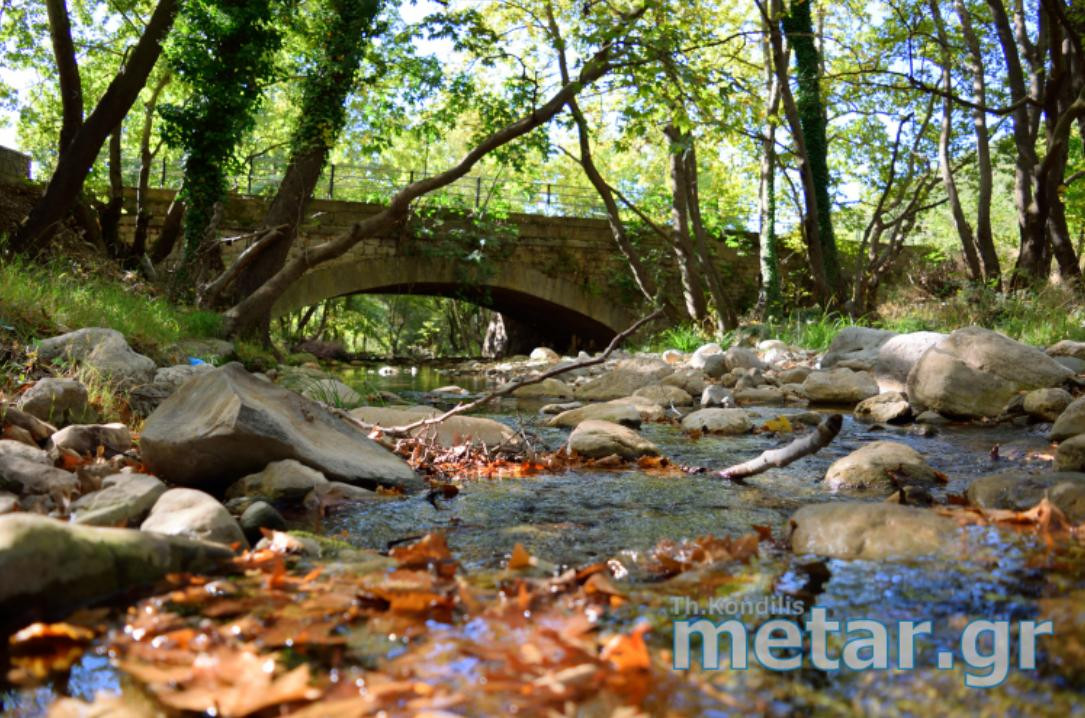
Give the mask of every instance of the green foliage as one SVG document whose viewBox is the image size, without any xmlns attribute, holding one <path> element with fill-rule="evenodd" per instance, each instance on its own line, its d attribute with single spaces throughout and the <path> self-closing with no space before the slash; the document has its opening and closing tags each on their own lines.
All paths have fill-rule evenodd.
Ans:
<svg viewBox="0 0 1085 718">
<path fill-rule="evenodd" d="M 212 312 L 191 310 L 177 306 L 160 297 L 151 296 L 119 281 L 91 274 L 60 262 L 43 265 L 16 258 L 0 262 L 0 323 L 10 327 L 25 340 L 46 337 L 83 327 L 106 327 L 118 330 L 137 348 L 153 355 L 169 344 L 183 339 L 217 337 L 221 330 L 221 316 Z"/>
<path fill-rule="evenodd" d="M 685 353 L 691 353 L 704 344 L 716 340 L 700 328 L 690 324 L 683 324 L 666 329 L 649 339 L 644 346 L 644 350 L 658 352 L 672 349 Z"/>
<path fill-rule="evenodd" d="M 274 354 L 266 348 L 257 343 L 244 341 L 235 341 L 235 351 L 237 358 L 250 372 L 266 372 L 277 367 L 279 363 Z"/>
<path fill-rule="evenodd" d="M 228 188 L 227 177 L 237 166 L 236 150 L 241 140 L 255 125 L 257 108 L 267 83 L 275 73 L 275 54 L 283 43 L 278 14 L 290 9 L 274 0 L 187 0 L 182 6 L 164 52 L 174 73 L 189 93 L 184 104 L 165 104 L 159 109 L 164 121 L 163 135 L 169 145 L 184 152 L 185 177 L 183 195 L 188 207 L 185 222 L 184 260 L 186 265 L 192 262 L 212 216 L 214 205 L 224 197 Z"/>
</svg>

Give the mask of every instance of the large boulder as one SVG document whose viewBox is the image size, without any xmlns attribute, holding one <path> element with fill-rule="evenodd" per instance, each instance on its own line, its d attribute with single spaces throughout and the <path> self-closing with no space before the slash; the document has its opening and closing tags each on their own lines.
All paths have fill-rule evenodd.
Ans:
<svg viewBox="0 0 1085 718">
<path fill-rule="evenodd" d="M 966 417 L 993 417 L 999 415 L 1012 397 L 1022 391 L 1059 386 L 1072 376 L 1072 372 L 1041 351 L 992 331 L 977 326 L 957 330 L 927 350 L 913 368 L 908 378 L 908 395 L 913 403 L 925 409 L 932 409 L 949 416 Z"/>
<path fill-rule="evenodd" d="M 945 339 L 947 335 L 942 333 L 922 331 L 891 336 L 879 347 L 874 367 L 875 377 L 881 391 L 886 392 L 894 391 L 899 392 L 906 391 L 908 375 L 915 364 L 930 347 Z"/>
<path fill-rule="evenodd" d="M 1046 498 L 1066 514 L 1070 521 L 1075 524 L 1085 522 L 1085 473 L 1073 472 L 1056 472 L 1044 474 L 1029 474 L 1019 470 L 1010 470 L 978 478 L 972 482 L 966 491 L 966 496 L 973 505 L 992 509 L 1027 510 Z"/>
<path fill-rule="evenodd" d="M 140 529 L 144 531 L 219 543 L 229 545 L 238 544 L 246 547 L 247 542 L 239 525 L 226 508 L 213 497 L 201 491 L 185 488 L 167 490 L 158 498 Z"/>
<path fill-rule="evenodd" d="M 861 490 L 866 489 L 879 490 L 889 493 L 900 483 L 930 485 L 937 481 L 937 474 L 914 449 L 904 444 L 890 441 L 876 441 L 868 444 L 831 464 L 825 476 L 826 485 L 833 490 Z"/>
<path fill-rule="evenodd" d="M 752 430 L 753 425 L 746 411 L 735 408 L 705 408 L 693 412 L 685 416 L 682 420 L 682 427 L 688 431 L 697 431 L 710 434 L 735 435 L 748 433 Z"/>
<path fill-rule="evenodd" d="M 615 423 L 632 428 L 638 428 L 642 422 L 642 416 L 635 406 L 629 403 L 617 401 L 603 403 L 591 404 L 563 412 L 546 421 L 548 426 L 574 428 L 584 421 L 597 420 Z"/>
<path fill-rule="evenodd" d="M 550 398 L 571 399 L 574 394 L 573 389 L 567 383 L 555 378 L 549 378 L 536 383 L 519 387 L 512 392 L 512 396 L 520 398 Z"/>
<path fill-rule="evenodd" d="M 632 396 L 643 397 L 662 406 L 688 406 L 693 404 L 693 398 L 688 392 L 676 386 L 661 384 L 655 384 L 640 388 Z"/>
<path fill-rule="evenodd" d="M 194 376 L 213 370 L 214 366 L 207 363 L 197 364 L 180 364 L 159 368 L 155 373 L 153 383 L 161 387 L 171 393 Z"/>
<path fill-rule="evenodd" d="M 1051 346 L 1046 349 L 1047 354 L 1054 357 L 1061 356 L 1067 356 L 1076 358 L 1081 360 L 1085 360 L 1085 342 L 1069 340 L 1062 340 Z"/>
<path fill-rule="evenodd" d="M 1023 408 L 1029 416 L 1044 421 L 1053 422 L 1061 415 L 1073 400 L 1072 394 L 1065 390 L 1060 388 L 1048 388 L 1046 389 L 1038 389 L 1028 392 L 1023 398 Z"/>
<path fill-rule="evenodd" d="M 816 371 L 809 374 L 802 384 L 803 391 L 810 402 L 830 404 L 855 404 L 878 394 L 878 386 L 871 374 L 866 371 L 855 371 L 845 368 L 839 368 L 829 371 Z"/>
<path fill-rule="evenodd" d="M 547 347 L 537 347 L 530 353 L 529 358 L 531 361 L 540 362 L 544 362 L 550 364 L 557 363 L 562 357 L 555 351 Z"/>
<path fill-rule="evenodd" d="M 39 380 L 20 396 L 16 404 L 17 408 L 42 420 L 59 426 L 93 420 L 95 414 L 88 404 L 88 393 L 86 387 L 75 379 L 48 377 Z"/>
<path fill-rule="evenodd" d="M 858 326 L 848 326 L 838 332 L 820 362 L 820 367 L 828 368 L 847 362 L 846 366 L 872 369 L 877 362 L 879 350 L 884 343 L 896 335 L 894 332 Z"/>
<path fill-rule="evenodd" d="M 642 396 L 633 395 L 626 397 L 619 398 L 604 403 L 612 405 L 622 404 L 631 406 L 637 410 L 640 416 L 642 422 L 655 422 L 662 421 L 668 413 L 663 406 L 652 400 Z"/>
<path fill-rule="evenodd" d="M 1085 435 L 1078 435 L 1063 441 L 1058 445 L 1055 456 L 1055 466 L 1058 471 L 1085 471 Z"/>
<path fill-rule="evenodd" d="M 255 377 L 238 364 L 230 364 L 193 378 L 167 399 L 146 420 L 140 441 L 142 460 L 157 475 L 180 485 L 217 487 L 260 470 L 273 461 L 293 458 L 330 478 L 372 487 L 386 485 L 411 490 L 421 489 L 425 483 L 403 461 L 367 437 L 365 431 L 318 403 Z"/>
<path fill-rule="evenodd" d="M 1048 436 L 1053 440 L 1060 441 L 1081 434 L 1085 433 L 1085 395 L 1071 402 L 1057 417 Z"/>
<path fill-rule="evenodd" d="M 768 368 L 766 364 L 760 359 L 755 351 L 747 347 L 734 346 L 724 352 L 724 357 L 728 370 L 732 371 L 736 369 L 753 369 L 764 370 Z"/>
<path fill-rule="evenodd" d="M 164 483 L 152 476 L 135 473 L 117 473 L 103 478 L 101 489 L 79 497 L 71 506 L 72 518 L 75 523 L 98 526 L 128 526 L 142 521 L 148 514 L 156 502 L 167 489 Z"/>
<path fill-rule="evenodd" d="M 627 459 L 634 459 L 647 455 L 655 456 L 659 454 L 657 447 L 632 429 L 607 421 L 590 420 L 580 423 L 569 436 L 569 447 L 571 451 L 588 458 L 599 458 L 614 455 Z"/>
<path fill-rule="evenodd" d="M 225 498 L 258 497 L 273 501 L 300 502 L 314 487 L 327 483 L 327 479 L 319 472 L 292 459 L 288 459 L 271 463 L 260 472 L 241 478 L 225 491 Z"/>
<path fill-rule="evenodd" d="M 47 618 L 75 608 L 84 603 L 104 599 L 120 592 L 154 583 L 169 573 L 210 571 L 231 558 L 232 552 L 223 546 L 127 529 L 80 526 L 36 515 L 16 513 L 0 517 L 0 623 L 11 628 L 38 618 Z"/>
<path fill-rule="evenodd" d="M 642 355 L 621 359 L 615 364 L 615 369 L 621 371 L 629 371 L 649 377 L 656 382 L 668 376 L 674 372 L 674 367 L 656 356 Z"/>
<path fill-rule="evenodd" d="M 959 532 L 956 523 L 929 510 L 892 503 L 833 502 L 803 506 L 789 519 L 791 549 L 797 554 L 812 554 L 839 559 L 890 560 L 903 560 L 933 555 L 951 559 L 957 552 Z"/>
<path fill-rule="evenodd" d="M 661 377 L 654 377 L 651 372 L 645 373 L 629 369 L 615 368 L 582 384 L 574 390 L 575 398 L 582 401 L 603 401 L 630 396 L 640 388 L 657 383 Z M 672 370 L 668 365 L 667 369 Z"/>
<path fill-rule="evenodd" d="M 912 409 L 906 397 L 898 391 L 889 391 L 870 397 L 860 402 L 854 409 L 854 415 L 857 420 L 872 423 L 886 423 L 890 424 L 905 423 L 912 419 Z"/>
<path fill-rule="evenodd" d="M 720 365 L 726 372 L 726 363 L 723 359 L 723 350 L 720 345 L 714 342 L 710 342 L 698 348 L 690 357 L 687 364 L 690 368 L 704 370 L 708 362 L 708 357 L 716 356 L 719 357 Z"/>
<path fill-rule="evenodd" d="M 465 443 L 484 444 L 490 447 L 515 443 L 517 439 L 515 432 L 507 426 L 493 419 L 460 415 L 456 415 L 438 424 L 416 428 L 411 432 L 412 436 L 432 437 L 440 446 L 449 447 Z M 425 406 L 403 407 L 360 407 L 350 412 L 353 417 L 367 423 L 385 427 L 403 426 L 425 418 L 430 418 L 443 413 L 431 407 Z"/>
<path fill-rule="evenodd" d="M 707 385 L 701 394 L 700 403 L 702 407 L 708 408 L 712 407 L 727 408 L 734 408 L 736 404 L 735 398 L 731 391 L 719 385 Z"/>
<path fill-rule="evenodd" d="M 120 386 L 134 386 L 152 381 L 156 368 L 155 361 L 132 350 L 121 333 L 108 328 L 85 328 L 41 341 L 38 347 L 38 358 L 48 361 L 65 358 L 70 358 L 96 371 L 109 381 Z"/>
<path fill-rule="evenodd" d="M 691 396 L 700 396 L 708 384 L 708 377 L 703 371 L 687 367 L 678 368 L 670 375 L 662 379 L 660 383 L 664 385 L 674 386 L 683 390 Z"/>
</svg>

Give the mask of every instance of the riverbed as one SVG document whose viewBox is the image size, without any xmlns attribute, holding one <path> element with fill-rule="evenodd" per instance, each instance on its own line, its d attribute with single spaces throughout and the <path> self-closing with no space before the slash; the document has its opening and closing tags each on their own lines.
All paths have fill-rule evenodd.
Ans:
<svg viewBox="0 0 1085 718">
<path fill-rule="evenodd" d="M 817 454 L 738 484 L 719 479 L 713 472 L 791 440 L 768 431 L 740 436 L 691 438 L 674 424 L 645 424 L 640 431 L 674 464 L 708 471 L 663 473 L 635 468 L 596 470 L 572 469 L 553 474 L 461 481 L 455 497 L 418 496 L 337 508 L 318 529 L 358 547 L 380 551 L 435 530 L 443 532 L 464 573 L 483 583 L 503 568 L 517 543 L 551 573 L 604 561 L 618 567 L 615 579 L 630 599 L 608 619 L 610 627 L 627 628 L 648 620 L 652 645 L 668 646 L 672 621 L 696 616 L 680 610 L 680 597 L 692 595 L 689 585 L 665 583 L 643 571 L 643 559 L 661 542 L 709 535 L 737 537 L 767 528 L 781 546 L 787 541 L 788 517 L 804 504 L 857 498 L 829 492 L 821 481 L 830 463 L 869 442 L 890 439 L 914 447 L 947 481 L 932 493 L 936 503 L 951 503 L 975 478 L 1010 468 L 1040 465 L 1049 446 L 1043 426 L 949 424 L 934 431 L 861 424 L 847 413 L 837 441 Z M 720 594 L 752 604 L 763 598 L 823 606 L 840 619 L 872 619 L 887 625 L 904 620 L 932 620 L 934 635 L 920 642 L 916 670 L 826 672 L 809 668 L 789 674 L 757 669 L 698 673 L 702 688 L 670 694 L 676 703 L 666 708 L 676 715 L 726 715 L 753 712 L 775 715 L 933 715 L 966 711 L 997 715 L 1075 715 L 1085 713 L 1075 672 L 1043 649 L 1037 671 L 1009 670 L 1006 680 L 992 689 L 965 688 L 963 668 L 938 669 L 937 652 L 956 649 L 960 630 L 974 619 L 1032 620 L 1043 614 L 1044 601 L 1085 587 L 1079 559 L 1047 551 L 1037 536 L 1002 529 L 972 528 L 971 553 L 950 560 L 930 558 L 901 562 L 815 560 L 764 544 L 760 557 L 745 565 L 728 567 L 730 578 Z M 63 683 L 4 695 L 5 715 L 43 715 L 57 694 L 91 699 L 97 691 L 115 692 L 132 688 L 110 666 L 108 658 L 89 650 Z M 383 376 L 370 366 L 340 371 L 341 378 L 361 391 L 390 390 L 410 402 L 450 406 L 455 400 L 430 393 L 437 387 L 455 383 L 475 394 L 490 384 L 483 376 L 454 375 L 428 367 Z M 538 412 L 541 400 L 504 400 L 481 414 L 525 431 L 539 448 L 556 449 L 565 442 L 569 431 L 545 427 Z M 747 407 L 756 426 L 806 409 Z M 769 618 L 762 613 L 737 615 L 753 627 Z"/>
</svg>

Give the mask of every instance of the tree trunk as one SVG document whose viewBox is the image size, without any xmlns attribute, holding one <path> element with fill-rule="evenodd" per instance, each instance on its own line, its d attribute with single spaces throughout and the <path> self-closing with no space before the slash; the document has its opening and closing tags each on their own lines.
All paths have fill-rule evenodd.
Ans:
<svg viewBox="0 0 1085 718">
<path fill-rule="evenodd" d="M 785 115 L 795 147 L 795 152 L 798 163 L 805 209 L 803 216 L 802 230 L 816 296 L 823 307 L 831 304 L 831 289 L 827 280 L 819 227 L 817 194 L 799 112 L 789 84 L 788 59 L 778 21 L 780 0 L 767 0 L 771 5 L 771 15 L 761 0 L 756 1 L 769 28 L 773 67 L 776 73 Z"/>
<path fill-rule="evenodd" d="M 108 163 L 108 171 L 110 188 L 107 202 L 98 206 L 98 222 L 101 229 L 102 241 L 109 255 L 115 259 L 121 255 L 121 244 L 119 234 L 119 225 L 123 210 L 122 141 L 122 125 L 119 124 L 111 134 L 108 149 L 109 158 Z"/>
<path fill-rule="evenodd" d="M 144 114 L 140 140 L 140 164 L 136 190 L 136 220 L 131 255 L 137 259 L 147 252 L 147 237 L 151 216 L 148 206 L 148 196 L 152 164 L 158 149 L 152 150 L 150 144 L 154 116 L 159 96 L 171 79 L 171 75 L 167 73 L 163 75 L 154 88 L 144 107 Z"/>
<path fill-rule="evenodd" d="M 285 265 L 307 207 L 331 149 L 346 120 L 345 102 L 354 85 L 353 81 L 369 43 L 372 25 L 381 7 L 379 2 L 342 1 L 330 3 L 332 21 L 326 29 L 330 41 L 320 41 L 323 54 L 303 80 L 301 104 L 298 125 L 293 129 L 291 141 L 292 153 L 287 170 L 262 224 L 268 228 L 286 226 L 279 239 L 256 259 L 236 281 L 234 293 L 235 300 L 240 301 L 271 279 Z M 268 315 L 261 320 L 266 326 L 270 319 Z"/>
<path fill-rule="evenodd" d="M 818 241 L 820 245 L 826 283 L 833 303 L 842 305 L 847 296 L 844 279 L 841 275 L 832 222 L 826 110 L 821 98 L 820 85 L 820 62 L 813 29 L 811 10 L 812 0 L 793 0 L 787 13 L 780 20 L 794 53 L 798 94 L 796 106 L 804 139 L 809 170 L 813 184 L 815 204 L 817 209 Z"/>
<path fill-rule="evenodd" d="M 986 0 L 991 9 L 1000 47 L 1006 64 L 1006 73 L 1011 99 L 1015 106 L 1013 113 L 1013 136 L 1016 150 L 1014 200 L 1017 211 L 1020 236 L 1020 248 L 1011 283 L 1013 289 L 1021 289 L 1046 278 L 1047 237 L 1045 223 L 1041 220 L 1038 207 L 1034 201 L 1033 177 L 1038 161 L 1035 147 L 1036 133 L 1033 129 L 1035 113 L 1030 110 L 1029 100 L 1038 101 L 1026 86 L 1024 72 L 1016 39 L 1002 0 Z M 1037 74 L 1034 70 L 1032 75 L 1034 91 Z"/>
<path fill-rule="evenodd" d="M 46 6 L 54 57 L 57 68 L 62 110 L 62 125 L 59 138 L 59 152 L 63 153 L 83 123 L 83 98 L 80 72 L 71 33 L 70 20 L 65 0 L 46 0 Z"/>
<path fill-rule="evenodd" d="M 489 135 L 472 148 L 458 164 L 442 173 L 413 182 L 392 197 L 387 207 L 377 214 L 354 224 L 350 230 L 288 261 L 274 276 L 225 313 L 229 332 L 233 335 L 258 333 L 266 324 L 274 303 L 290 285 L 312 267 L 342 255 L 365 237 L 378 236 L 398 228 L 407 217 L 411 201 L 447 185 L 464 176 L 484 157 L 492 151 L 528 133 L 552 119 L 581 89 L 604 75 L 610 68 L 607 58 L 610 49 L 608 44 L 584 65 L 576 81 L 564 85 L 544 104 L 534 108 L 529 114 Z M 639 15 L 628 20 L 634 21 Z"/>
<path fill-rule="evenodd" d="M 710 294 L 716 307 L 718 328 L 721 333 L 737 328 L 738 318 L 731 299 L 724 287 L 724 283 L 715 257 L 710 244 L 709 236 L 702 217 L 699 196 L 698 168 L 693 137 L 689 135 L 689 145 L 685 155 L 686 198 L 688 207 L 689 221 L 692 231 L 695 246 L 701 265 L 702 273 L 707 279 Z"/>
<path fill-rule="evenodd" d="M 636 249 L 630 241 L 613 192 L 596 165 L 592 154 L 588 124 L 574 96 L 566 105 L 576 124 L 579 149 L 579 163 L 604 204 L 612 237 L 628 265 L 637 288 L 650 304 L 659 304 L 663 306 L 669 319 L 677 322 L 680 318 L 677 310 L 666 298 L 661 296 L 653 276 L 644 266 Z M 565 44 L 554 16 L 552 2 L 547 2 L 546 9 L 551 41 L 556 51 L 562 83 L 567 85 L 571 80 L 565 49 Z"/>
<path fill-rule="evenodd" d="M 764 59 L 765 85 L 768 90 L 768 99 L 766 105 L 766 118 L 761 143 L 762 151 L 760 164 L 759 185 L 759 253 L 760 285 L 757 305 L 762 315 L 771 315 L 780 308 L 781 298 L 778 251 L 775 222 L 776 216 L 775 170 L 776 164 L 776 118 L 780 102 L 780 85 L 772 66 L 772 52 L 768 29 L 763 22 L 764 32 L 762 47 Z"/>
<path fill-rule="evenodd" d="M 975 241 L 985 282 L 1001 292 L 1001 269 L 994 242 L 991 221 L 991 207 L 993 187 L 993 175 L 988 127 L 984 108 L 987 103 L 984 62 L 980 43 L 972 25 L 970 13 L 962 0 L 954 0 L 962 31 L 968 50 L 969 63 L 973 86 L 973 100 L 979 106 L 973 109 L 973 121 L 977 152 L 978 190 Z"/>
<path fill-rule="evenodd" d="M 977 282 L 982 279 L 983 275 L 973 230 L 966 217 L 960 201 L 950 155 L 950 145 L 952 133 L 953 92 L 951 51 L 938 0 L 929 0 L 928 4 L 935 26 L 940 47 L 940 60 L 942 76 L 942 119 L 938 147 L 939 163 L 945 189 L 950 206 L 953 223 L 961 243 L 970 281 Z"/>
<path fill-rule="evenodd" d="M 38 252 L 46 246 L 56 226 L 71 210 L 78 199 L 86 177 L 107 137 L 125 116 L 143 87 L 161 52 L 161 43 L 172 25 L 179 0 L 159 0 L 142 36 L 89 116 L 62 152 L 44 193 L 20 227 L 11 246 L 18 252 Z"/>
<path fill-rule="evenodd" d="M 707 311 L 701 274 L 690 237 L 687 199 L 686 192 L 687 183 L 685 165 L 680 147 L 681 133 L 672 125 L 667 125 L 663 131 L 670 141 L 670 162 L 673 187 L 672 206 L 674 225 L 672 244 L 674 248 L 679 271 L 686 308 L 690 318 L 699 323 L 707 317 Z"/>
<path fill-rule="evenodd" d="M 181 194 L 179 189 L 171 203 L 163 220 L 159 235 L 150 253 L 150 259 L 153 264 L 157 265 L 166 260 L 172 253 L 181 234 L 183 221 L 186 211 L 186 206 L 180 198 Z"/>
</svg>

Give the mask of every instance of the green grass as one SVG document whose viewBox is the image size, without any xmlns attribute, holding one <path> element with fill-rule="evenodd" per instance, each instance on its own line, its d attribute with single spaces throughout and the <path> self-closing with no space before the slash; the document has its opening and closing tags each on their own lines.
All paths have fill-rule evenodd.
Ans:
<svg viewBox="0 0 1085 718">
<path fill-rule="evenodd" d="M 1000 295 L 986 288 L 967 288 L 947 299 L 939 300 L 910 296 L 886 302 L 879 309 L 879 318 L 853 318 L 843 315 L 810 310 L 797 311 L 784 318 L 773 318 L 760 323 L 751 320 L 738 331 L 718 338 L 691 325 L 672 327 L 651 337 L 637 348 L 642 351 L 660 352 L 671 348 L 688 353 L 707 342 L 716 341 L 725 348 L 733 342 L 737 334 L 752 332 L 761 339 L 777 339 L 808 350 L 825 351 L 842 328 L 850 326 L 868 326 L 903 333 L 919 331 L 935 331 L 947 333 L 966 326 L 981 326 L 1004 334 L 1016 340 L 1039 347 L 1045 347 L 1064 339 L 1085 341 L 1085 302 L 1074 294 L 1058 287 L 1048 287 L 1037 291 L 1013 295 Z"/>
<path fill-rule="evenodd" d="M 153 353 L 171 343 L 188 338 L 204 338 L 221 336 L 223 319 L 217 313 L 176 307 L 161 297 L 155 297 L 109 277 L 98 277 L 58 262 L 42 265 L 16 258 L 0 262 L 0 325 L 27 341 L 85 327 L 108 327 L 120 331 L 137 350 Z"/>
</svg>

